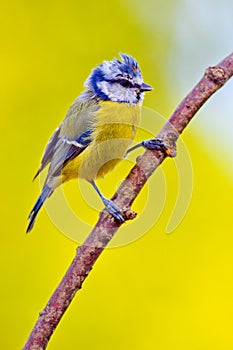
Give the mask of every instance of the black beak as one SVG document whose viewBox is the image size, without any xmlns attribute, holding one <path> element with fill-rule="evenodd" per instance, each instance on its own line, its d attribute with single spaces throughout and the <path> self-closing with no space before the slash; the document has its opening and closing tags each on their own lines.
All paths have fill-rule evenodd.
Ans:
<svg viewBox="0 0 233 350">
<path fill-rule="evenodd" d="M 140 91 L 143 92 L 149 91 L 154 90 L 152 89 L 154 88 L 149 85 L 145 83 L 142 83 L 141 88 L 140 86 Z"/>
</svg>

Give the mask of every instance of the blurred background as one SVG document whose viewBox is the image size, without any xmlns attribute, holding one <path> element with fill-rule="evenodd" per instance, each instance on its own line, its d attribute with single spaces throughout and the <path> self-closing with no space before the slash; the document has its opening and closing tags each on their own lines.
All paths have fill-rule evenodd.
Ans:
<svg viewBox="0 0 233 350">
<path fill-rule="evenodd" d="M 104 60 L 116 57 L 120 51 L 132 54 L 139 62 L 146 82 L 154 86 L 154 90 L 146 95 L 144 103 L 145 118 L 137 139 L 156 133 L 181 100 L 201 77 L 206 67 L 216 64 L 232 51 L 233 13 L 233 2 L 229 0 L 175 0 L 171 1 L 153 0 L 135 1 L 131 0 L 67 1 L 51 0 L 36 2 L 19 0 L 2 2 L 0 14 L 1 38 L 1 159 L 1 217 L 1 329 L 0 348 L 5 349 L 18 349 L 23 346 L 39 314 L 70 264 L 80 237 L 84 239 L 97 219 L 102 205 L 86 184 L 79 185 L 74 181 L 64 186 L 65 197 L 73 213 L 80 217 L 83 224 L 76 225 L 77 239 L 60 229 L 62 223 L 57 221 L 62 211 L 56 192 L 47 204 L 55 212 L 50 215 L 49 209 L 41 211 L 33 231 L 26 236 L 26 219 L 40 191 L 39 181 L 31 182 L 38 167 L 45 144 L 75 98 L 83 89 L 83 83 L 92 68 Z M 211 98 L 198 113 L 178 143 L 178 156 L 176 160 L 167 159 L 132 206 L 139 213 L 135 223 L 128 223 L 117 235 L 130 238 L 117 243 L 103 253 L 56 330 L 48 346 L 48 350 L 63 349 L 174 349 L 227 350 L 233 348 L 233 238 L 232 233 L 233 163 L 232 149 L 233 114 L 233 79 Z M 123 162 L 99 184 L 104 194 L 111 196 L 132 165 L 134 154 L 132 160 Z M 169 231 L 168 226 L 178 198 L 182 209 Z M 64 219 L 68 231 L 74 228 L 71 221 Z M 163 117 L 151 119 L 148 110 Z"/>
</svg>

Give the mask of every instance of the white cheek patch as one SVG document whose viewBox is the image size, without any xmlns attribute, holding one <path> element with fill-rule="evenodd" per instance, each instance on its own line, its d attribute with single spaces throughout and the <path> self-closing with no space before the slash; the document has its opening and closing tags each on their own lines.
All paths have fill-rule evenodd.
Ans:
<svg viewBox="0 0 233 350">
<path fill-rule="evenodd" d="M 112 84 L 106 81 L 102 81 L 97 83 L 98 88 L 112 101 L 117 102 L 123 102 L 133 104 L 137 103 L 141 101 L 143 97 L 143 94 L 140 94 L 140 99 L 138 99 L 138 96 L 136 90 L 131 88 L 126 88 L 117 83 Z"/>
<path fill-rule="evenodd" d="M 109 85 L 110 85 L 109 83 L 105 81 L 100 81 L 102 82 L 97 82 L 97 86 L 106 96 L 110 97 L 109 94 Z"/>
</svg>

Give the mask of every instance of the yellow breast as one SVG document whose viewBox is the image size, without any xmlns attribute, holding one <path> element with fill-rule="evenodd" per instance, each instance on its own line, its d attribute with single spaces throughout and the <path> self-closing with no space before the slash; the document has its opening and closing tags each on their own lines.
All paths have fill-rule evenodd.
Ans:
<svg viewBox="0 0 233 350">
<path fill-rule="evenodd" d="M 93 139 L 89 146 L 77 157 L 66 165 L 63 170 L 63 181 L 78 177 L 91 181 L 99 177 L 103 177 L 108 172 L 113 169 L 118 162 L 123 159 L 136 133 L 136 129 L 140 122 L 140 104 L 132 105 L 108 101 L 104 101 L 100 103 L 100 108 L 96 113 L 96 122 L 92 136 Z"/>
</svg>

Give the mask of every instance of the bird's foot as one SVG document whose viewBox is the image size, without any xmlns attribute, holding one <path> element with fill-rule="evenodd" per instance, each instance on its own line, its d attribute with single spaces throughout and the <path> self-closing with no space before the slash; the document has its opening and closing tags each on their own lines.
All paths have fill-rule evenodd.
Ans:
<svg viewBox="0 0 233 350">
<path fill-rule="evenodd" d="M 122 223 L 125 222 L 124 213 L 127 211 L 118 207 L 112 200 L 105 198 L 103 198 L 103 202 L 108 212 L 116 219 Z"/>
<path fill-rule="evenodd" d="M 156 150 L 163 151 L 167 156 L 171 157 L 175 157 L 176 153 L 174 146 L 172 147 L 166 143 L 163 139 L 159 138 L 153 138 L 149 140 L 143 140 L 141 144 L 144 148 L 152 150 Z"/>
</svg>

